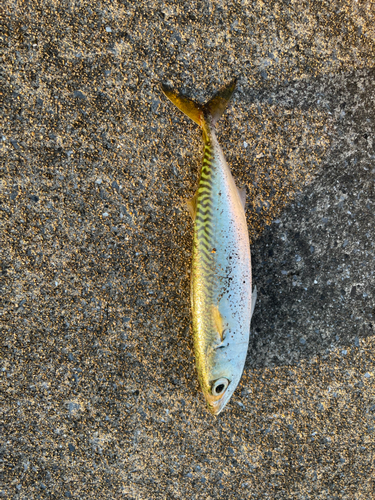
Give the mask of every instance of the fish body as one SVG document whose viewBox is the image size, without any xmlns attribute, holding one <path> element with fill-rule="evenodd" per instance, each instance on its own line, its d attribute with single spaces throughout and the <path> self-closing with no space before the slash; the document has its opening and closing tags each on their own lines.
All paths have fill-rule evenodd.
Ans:
<svg viewBox="0 0 375 500">
<path fill-rule="evenodd" d="M 216 415 L 220 413 L 231 397 L 241 378 L 246 358 L 249 340 L 251 315 L 255 304 L 256 292 L 252 295 L 251 254 L 245 212 L 245 191 L 237 188 L 215 134 L 215 123 L 226 108 L 235 87 L 234 81 L 216 94 L 206 105 L 202 106 L 162 86 L 163 93 L 180 109 L 202 127 L 204 143 L 204 153 L 198 188 L 192 200 L 187 203 L 194 222 L 191 282 L 191 299 L 194 347 L 197 370 L 201 388 L 210 411 Z"/>
</svg>

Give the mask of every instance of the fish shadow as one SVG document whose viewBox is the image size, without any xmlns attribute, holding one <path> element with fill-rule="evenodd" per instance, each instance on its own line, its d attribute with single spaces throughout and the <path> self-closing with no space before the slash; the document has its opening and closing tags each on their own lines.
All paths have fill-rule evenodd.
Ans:
<svg viewBox="0 0 375 500">
<path fill-rule="evenodd" d="M 300 192 L 291 203 L 285 206 L 278 218 L 268 225 L 252 246 L 253 282 L 258 287 L 258 299 L 252 321 L 250 343 L 246 366 L 256 368 L 295 364 L 303 360 L 326 354 L 330 350 L 342 348 L 344 355 L 347 347 L 359 347 L 361 339 L 373 335 L 375 327 L 375 301 L 370 281 L 373 275 L 375 238 L 371 228 L 373 224 L 374 198 L 373 178 L 375 153 L 368 134 L 375 128 L 375 112 L 369 101 L 374 85 L 369 77 L 374 73 L 373 69 L 348 75 L 345 84 L 331 97 L 331 102 L 346 102 L 345 112 L 336 113 L 331 146 L 313 181 Z"/>
</svg>

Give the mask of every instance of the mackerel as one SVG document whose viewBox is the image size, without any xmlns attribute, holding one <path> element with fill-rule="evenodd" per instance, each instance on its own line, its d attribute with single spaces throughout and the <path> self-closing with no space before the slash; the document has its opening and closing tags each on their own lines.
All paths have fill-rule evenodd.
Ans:
<svg viewBox="0 0 375 500">
<path fill-rule="evenodd" d="M 213 414 L 218 415 L 230 400 L 242 376 L 247 353 L 250 331 L 250 323 L 256 300 L 256 287 L 252 295 L 251 254 L 245 212 L 246 190 L 237 188 L 215 134 L 215 125 L 227 106 L 235 89 L 236 80 L 221 89 L 207 104 L 201 105 L 162 85 L 162 91 L 178 108 L 202 128 L 204 145 L 203 161 L 198 188 L 192 199 L 186 203 L 194 222 L 194 229 L 191 280 L 191 301 L 194 347 L 196 364 L 200 385 L 208 407 Z"/>
</svg>

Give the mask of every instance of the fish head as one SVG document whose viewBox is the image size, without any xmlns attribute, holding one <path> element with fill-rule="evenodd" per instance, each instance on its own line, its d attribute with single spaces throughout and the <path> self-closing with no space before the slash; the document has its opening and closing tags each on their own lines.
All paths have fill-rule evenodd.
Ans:
<svg viewBox="0 0 375 500">
<path fill-rule="evenodd" d="M 204 391 L 204 396 L 209 410 L 213 415 L 218 415 L 226 405 L 233 393 L 230 387 L 232 381 L 225 377 L 220 377 L 220 378 L 211 382 L 209 390 Z"/>
<path fill-rule="evenodd" d="M 230 400 L 240 381 L 246 361 L 249 333 L 249 327 L 246 317 L 244 321 L 231 317 L 226 309 L 224 301 L 220 301 L 221 308 L 212 306 L 211 315 L 212 319 L 211 328 L 205 332 L 206 341 L 202 350 L 200 344 L 196 350 L 196 365 L 201 388 L 210 412 L 217 416 L 224 408 Z"/>
<path fill-rule="evenodd" d="M 223 373 L 219 374 L 214 380 L 210 380 L 208 384 L 203 388 L 203 392 L 209 411 L 216 416 L 222 411 L 231 398 L 240 380 L 241 374 L 240 372 L 239 376 L 233 374 L 232 370 L 223 370 Z"/>
<path fill-rule="evenodd" d="M 224 345 L 217 346 L 205 357 L 205 363 L 201 365 L 202 370 L 198 370 L 201 388 L 209 410 L 212 414 L 217 415 L 221 412 L 230 400 L 240 381 L 245 363 L 247 350 L 240 346 L 235 345 L 231 346 L 224 342 Z"/>
</svg>

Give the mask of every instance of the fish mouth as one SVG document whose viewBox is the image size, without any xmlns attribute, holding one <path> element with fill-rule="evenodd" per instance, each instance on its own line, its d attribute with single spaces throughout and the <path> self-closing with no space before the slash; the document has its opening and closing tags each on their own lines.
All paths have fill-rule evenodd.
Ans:
<svg viewBox="0 0 375 500">
<path fill-rule="evenodd" d="M 222 397 L 221 399 L 214 401 L 210 400 L 210 398 L 207 398 L 207 405 L 209 410 L 212 415 L 218 416 L 224 408 L 229 400 L 231 398 Z"/>
</svg>

